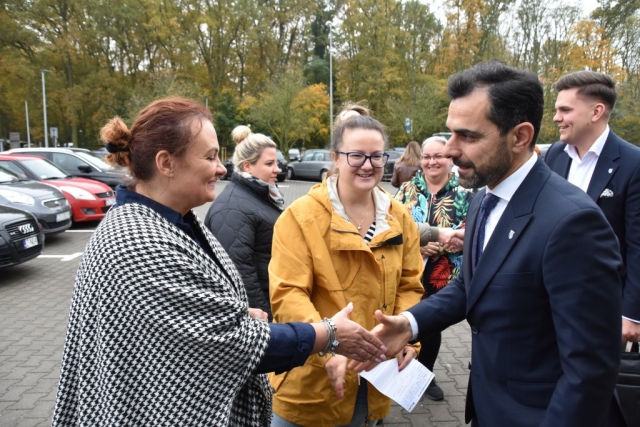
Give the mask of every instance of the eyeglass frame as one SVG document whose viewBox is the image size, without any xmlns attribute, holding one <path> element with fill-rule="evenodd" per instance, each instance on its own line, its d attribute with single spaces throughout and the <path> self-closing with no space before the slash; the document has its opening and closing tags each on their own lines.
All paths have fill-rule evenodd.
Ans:
<svg viewBox="0 0 640 427">
<path fill-rule="evenodd" d="M 352 167 L 363 167 L 368 159 L 373 168 L 384 168 L 387 163 L 389 159 L 389 154 L 385 153 L 378 153 L 370 155 L 367 155 L 361 152 L 354 151 L 350 152 L 336 151 L 337 153 L 346 155 L 347 159 L 347 164 Z M 352 165 L 349 160 L 349 155 L 355 154 L 364 156 L 362 163 L 358 165 Z M 373 164 L 373 156 L 381 156 L 383 160 L 382 166 L 377 166 Z"/>
</svg>

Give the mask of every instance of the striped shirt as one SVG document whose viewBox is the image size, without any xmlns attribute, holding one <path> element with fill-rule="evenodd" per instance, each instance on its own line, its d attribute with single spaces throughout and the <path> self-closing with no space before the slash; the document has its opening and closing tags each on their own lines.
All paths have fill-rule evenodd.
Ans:
<svg viewBox="0 0 640 427">
<path fill-rule="evenodd" d="M 367 244 L 368 245 L 372 239 L 374 235 L 376 227 L 376 225 L 375 221 L 374 221 L 369 228 L 365 236 L 363 237 L 365 241 Z"/>
</svg>

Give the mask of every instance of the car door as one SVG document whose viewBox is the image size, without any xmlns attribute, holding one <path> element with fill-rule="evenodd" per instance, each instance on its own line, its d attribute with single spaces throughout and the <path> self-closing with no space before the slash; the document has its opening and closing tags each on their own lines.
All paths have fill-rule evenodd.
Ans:
<svg viewBox="0 0 640 427">
<path fill-rule="evenodd" d="M 312 168 L 315 152 L 306 152 L 302 157 L 295 170 L 296 175 L 303 177 L 307 177 L 307 178 L 311 176 L 311 166 Z"/>
<path fill-rule="evenodd" d="M 78 167 L 88 167 L 92 172 L 94 168 L 86 162 L 72 155 L 65 153 L 52 153 L 52 162 L 69 174 L 71 175 L 78 176 L 90 177 L 92 173 L 82 172 Z"/>
</svg>

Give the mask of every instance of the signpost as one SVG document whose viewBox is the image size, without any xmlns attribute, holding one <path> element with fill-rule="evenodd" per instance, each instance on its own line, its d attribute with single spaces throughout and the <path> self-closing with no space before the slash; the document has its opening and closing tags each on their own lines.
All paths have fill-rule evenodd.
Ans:
<svg viewBox="0 0 640 427">
<path fill-rule="evenodd" d="M 411 119 L 407 117 L 404 122 L 404 127 L 407 134 L 410 134 L 412 129 L 412 123 Z"/>
<path fill-rule="evenodd" d="M 56 127 L 49 127 L 51 139 L 53 140 L 53 146 L 55 147 L 59 146 L 57 145 L 58 135 L 58 128 Z"/>
<path fill-rule="evenodd" d="M 16 148 L 20 148 L 20 134 L 17 132 L 9 132 L 10 147 L 11 149 Z"/>
</svg>

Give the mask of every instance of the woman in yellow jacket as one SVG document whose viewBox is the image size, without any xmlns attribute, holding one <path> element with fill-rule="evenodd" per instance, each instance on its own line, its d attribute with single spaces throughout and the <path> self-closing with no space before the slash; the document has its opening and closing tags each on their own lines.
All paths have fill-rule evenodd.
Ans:
<svg viewBox="0 0 640 427">
<path fill-rule="evenodd" d="M 418 303 L 423 292 L 420 280 L 422 268 L 417 227 L 408 211 L 378 186 L 388 157 L 384 152 L 386 137 L 384 127 L 375 119 L 359 114 L 335 126 L 332 149 L 335 171 L 282 213 L 274 228 L 272 259 L 269 267 L 270 279 L 270 297 L 275 322 L 315 322 L 338 311 L 349 302 L 353 302 L 355 308 L 350 318 L 367 329 L 375 327 L 374 311 L 380 309 L 386 314 L 397 314 Z M 346 370 L 347 361 L 345 357 L 312 355 L 303 366 L 270 378 L 274 390 L 272 427 L 313 426 L 368 426 L 385 417 L 390 410 L 390 400 L 362 379 L 359 385 L 357 374 Z M 416 349 L 408 345 L 398 357 L 400 366 L 404 367 L 416 354 Z"/>
</svg>

